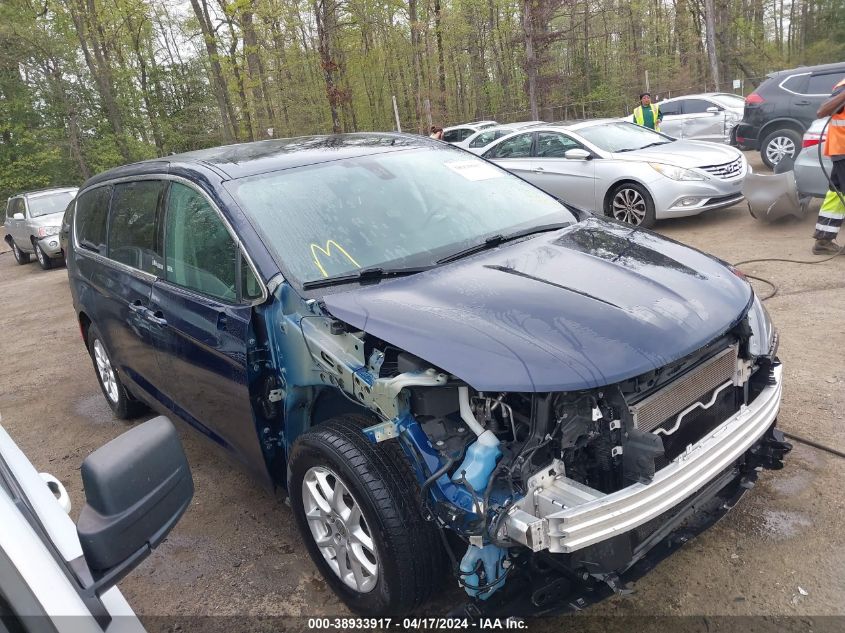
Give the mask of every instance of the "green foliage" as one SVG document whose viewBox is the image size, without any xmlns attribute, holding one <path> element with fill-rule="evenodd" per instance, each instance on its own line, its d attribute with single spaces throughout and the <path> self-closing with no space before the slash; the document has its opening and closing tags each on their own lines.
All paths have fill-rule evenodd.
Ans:
<svg viewBox="0 0 845 633">
<path fill-rule="evenodd" d="M 279 136 L 325 133 L 332 129 L 332 106 L 344 130 L 394 129 L 393 95 L 404 131 L 421 131 L 426 127 L 425 104 L 428 99 L 433 123 L 442 125 L 481 117 L 509 121 L 532 118 L 528 91 L 529 75 L 536 68 L 536 106 L 545 120 L 626 114 L 644 85 L 647 71 L 652 92 L 664 95 L 715 89 L 703 44 L 702 0 L 632 0 L 251 0 L 192 0 L 178 4 L 159 0 L 1 0 L 0 5 L 0 196 L 35 187 L 81 183 L 87 176 L 126 162 L 232 142 Z M 743 3 L 715 0 L 716 41 L 722 90 L 729 90 L 732 78 L 744 78 L 749 88 L 770 70 L 845 59 L 845 3 L 841 0 L 749 0 Z M 525 48 L 530 40 L 537 64 L 530 66 Z M 526 33 L 525 10 L 534 16 Z"/>
</svg>

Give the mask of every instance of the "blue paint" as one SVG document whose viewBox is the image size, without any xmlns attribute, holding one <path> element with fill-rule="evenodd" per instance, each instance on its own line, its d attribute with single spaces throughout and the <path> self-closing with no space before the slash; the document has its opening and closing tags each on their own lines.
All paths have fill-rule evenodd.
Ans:
<svg viewBox="0 0 845 633">
<path fill-rule="evenodd" d="M 486 431 L 467 448 L 465 459 L 452 476 L 453 481 L 459 482 L 463 479 L 468 482 L 474 491 L 480 495 L 487 489 L 491 475 L 496 466 L 496 462 L 502 453 L 499 447 L 499 441 L 491 431 Z"/>
<path fill-rule="evenodd" d="M 503 563 L 507 555 L 507 551 L 492 544 L 488 544 L 480 548 L 474 545 L 470 545 L 460 563 L 460 568 L 464 583 L 464 589 L 469 596 L 486 600 L 497 590 L 503 586 L 505 581 L 505 571 Z M 482 578 L 478 572 L 479 561 L 483 574 Z M 478 589 L 484 585 L 493 585 L 483 590 Z"/>
</svg>

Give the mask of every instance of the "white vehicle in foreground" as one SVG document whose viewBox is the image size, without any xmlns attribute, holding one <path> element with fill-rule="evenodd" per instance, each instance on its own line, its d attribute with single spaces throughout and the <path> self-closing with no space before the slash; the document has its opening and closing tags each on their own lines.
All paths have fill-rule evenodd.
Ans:
<svg viewBox="0 0 845 633">
<path fill-rule="evenodd" d="M 52 475 L 39 473 L 0 425 L 0 631 L 42 631 L 84 633 L 143 633 L 144 629 L 116 585 L 164 539 L 188 506 L 194 492 L 190 469 L 172 423 L 166 417 L 157 417 L 122 434 L 87 457 L 80 468 L 87 501 L 75 526 L 68 514 L 72 505 L 63 485 Z"/>
</svg>

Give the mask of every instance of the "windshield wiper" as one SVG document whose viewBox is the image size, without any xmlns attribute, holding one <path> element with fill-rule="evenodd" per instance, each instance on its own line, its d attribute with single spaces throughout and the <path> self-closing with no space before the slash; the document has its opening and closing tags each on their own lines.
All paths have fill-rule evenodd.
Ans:
<svg viewBox="0 0 845 633">
<path fill-rule="evenodd" d="M 647 148 L 661 145 L 670 143 L 673 141 L 658 141 L 656 142 L 650 143 L 640 148 L 640 149 L 644 149 Z"/>
<path fill-rule="evenodd" d="M 428 266 L 409 267 L 389 269 L 377 267 L 364 268 L 353 273 L 341 275 L 305 282 L 302 285 L 303 289 L 307 290 L 355 282 L 377 282 L 387 278 L 411 275 L 431 269 L 434 266 L 426 265 Z"/>
<path fill-rule="evenodd" d="M 650 143 L 641 147 L 633 148 L 623 148 L 615 151 L 617 153 L 627 152 L 634 151 L 638 151 L 647 148 L 661 145 L 670 143 L 673 141 L 660 141 L 656 142 Z"/>
<path fill-rule="evenodd" d="M 498 234 L 488 237 L 484 241 L 437 260 L 437 264 L 441 264 L 451 262 L 462 258 L 500 245 L 527 236 L 556 230 L 570 226 L 572 222 L 559 222 L 531 227 L 506 235 Z"/>
</svg>

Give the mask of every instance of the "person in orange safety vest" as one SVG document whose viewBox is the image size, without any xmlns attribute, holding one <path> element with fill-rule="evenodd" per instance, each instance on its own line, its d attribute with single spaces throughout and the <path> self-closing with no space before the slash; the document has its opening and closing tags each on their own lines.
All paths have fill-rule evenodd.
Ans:
<svg viewBox="0 0 845 633">
<path fill-rule="evenodd" d="M 821 206 L 814 233 L 815 243 L 811 252 L 820 255 L 834 255 L 842 250 L 835 240 L 845 218 L 845 79 L 841 79 L 833 88 L 832 95 L 820 107 L 817 113 L 818 118 L 830 116 L 824 148 L 824 155 L 831 159 L 833 167 L 830 174 L 830 189 L 827 193 Z"/>
</svg>

